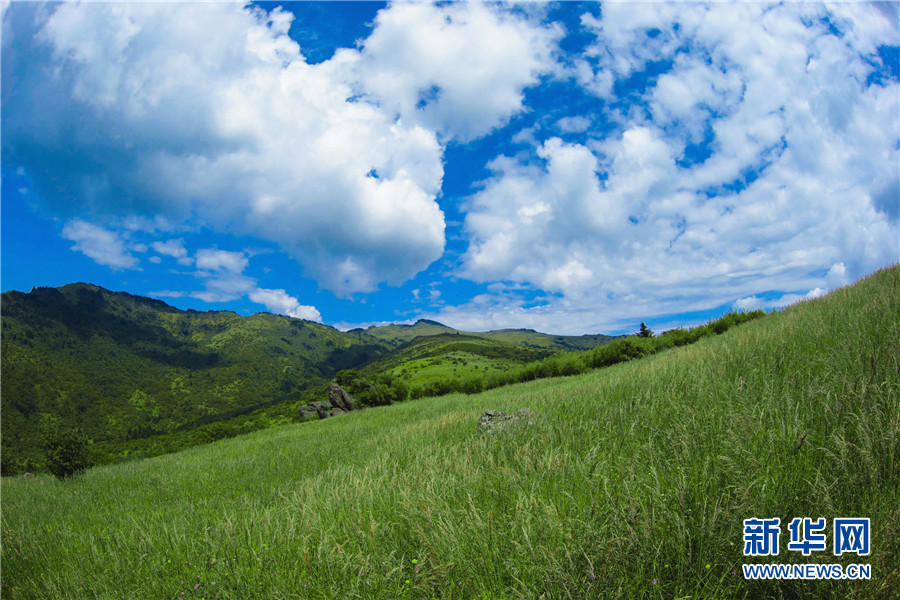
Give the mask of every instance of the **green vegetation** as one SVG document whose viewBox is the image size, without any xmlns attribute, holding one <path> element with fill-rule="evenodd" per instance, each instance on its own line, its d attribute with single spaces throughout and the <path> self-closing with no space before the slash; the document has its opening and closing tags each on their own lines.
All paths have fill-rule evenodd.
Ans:
<svg viewBox="0 0 900 600">
<path fill-rule="evenodd" d="M 426 396 L 436 396 L 454 392 L 474 393 L 484 390 L 484 378 L 512 372 L 526 364 L 542 359 L 550 355 L 550 351 L 532 348 L 459 333 L 418 337 L 400 346 L 384 359 L 375 362 L 362 369 L 360 380 L 350 383 L 350 392 L 359 396 L 365 402 L 366 391 L 360 387 L 368 380 L 391 386 L 403 393 L 394 400 L 414 399 Z"/>
<path fill-rule="evenodd" d="M 638 334 L 639 337 L 653 337 L 653 331 L 649 328 L 648 328 L 644 322 L 641 322 L 640 327 Z"/>
<path fill-rule="evenodd" d="M 380 340 L 394 347 L 413 341 L 418 337 L 440 336 L 448 334 L 482 338 L 508 344 L 552 351 L 565 350 L 587 350 L 611 341 L 615 337 L 600 334 L 577 336 L 558 336 L 546 334 L 527 329 L 507 329 L 484 332 L 470 332 L 458 331 L 436 322 L 423 319 L 411 325 L 403 325 L 393 324 L 385 326 L 373 326 L 363 330 L 357 329 L 347 333 L 364 334 Z"/>
<path fill-rule="evenodd" d="M 64 479 L 84 471 L 92 465 L 87 441 L 82 432 L 73 429 L 54 426 L 46 433 L 43 445 L 48 470 L 59 479 Z"/>
<path fill-rule="evenodd" d="M 409 399 L 458 393 L 472 394 L 507 385 L 552 377 L 578 375 L 591 370 L 646 356 L 674 347 L 693 343 L 702 338 L 723 333 L 735 325 L 763 316 L 763 310 L 743 313 L 729 313 L 705 325 L 689 329 L 675 329 L 655 338 L 647 327 L 643 328 L 651 334 L 617 338 L 590 351 L 551 352 L 460 334 L 442 334 L 424 338 L 417 338 L 400 347 L 384 359 L 370 364 L 359 372 L 348 370 L 338 373 L 337 382 L 368 406 L 380 406 Z"/>
<path fill-rule="evenodd" d="M 672 334 L 669 349 L 573 377 L 546 379 L 467 396 L 457 394 L 393 405 L 302 425 L 286 425 L 152 459 L 94 468 L 62 483 L 51 476 L 3 480 L 2 551 L 3 598 L 204 598 L 211 599 L 364 598 L 704 598 L 891 599 L 900 596 L 900 297 L 900 268 L 891 268 L 850 287 L 683 346 L 694 331 Z M 871 556 L 788 553 L 784 527 L 780 556 L 759 559 L 742 556 L 742 519 L 779 516 L 783 524 L 803 516 L 871 518 Z M 742 563 L 869 563 L 871 581 L 747 581 L 740 576 Z M 480 435 L 474 426 L 483 409 L 516 410 L 524 406 L 542 413 L 537 423 L 498 435 Z M 619 342 L 622 356 L 630 357 L 666 335 Z"/>
<path fill-rule="evenodd" d="M 479 392 L 484 386 L 456 381 L 452 369 L 479 370 L 477 380 L 490 371 L 504 371 L 550 354 L 546 348 L 587 347 L 613 339 L 606 336 L 552 336 L 521 330 L 466 335 L 433 321 L 342 332 L 320 324 L 263 313 L 244 318 L 232 312 L 180 311 L 159 301 L 79 283 L 56 288 L 37 288 L 30 293 L 8 292 L 2 295 L 3 374 L 2 387 L 2 474 L 47 470 L 46 455 L 40 444 L 40 431 L 59 424 L 84 431 L 92 458 L 100 464 L 161 454 L 280 424 L 300 421 L 297 406 L 324 398 L 328 383 L 339 370 L 357 368 L 391 356 L 384 368 L 368 369 L 358 393 L 372 406 L 460 389 Z M 519 335 L 521 345 L 545 348 L 537 351 L 498 340 Z M 418 348 L 428 346 L 428 358 Z"/>
<path fill-rule="evenodd" d="M 55 423 L 83 429 L 98 463 L 124 458 L 142 447 L 172 448 L 210 440 L 206 435 L 189 436 L 189 432 L 241 416 L 245 426 L 249 414 L 267 407 L 277 407 L 267 418 L 284 423 L 285 404 L 304 400 L 304 392 L 323 388 L 338 369 L 362 365 L 387 351 L 372 338 L 348 335 L 316 323 L 267 314 L 242 317 L 230 312 L 179 311 L 161 302 L 124 293 L 115 293 L 87 284 L 74 284 L 57 288 L 38 288 L 30 293 L 8 292 L 2 296 L 3 373 L 2 384 L 2 469 L 4 474 L 45 469 L 39 432 Z M 257 418 L 252 428 L 264 424 Z"/>
<path fill-rule="evenodd" d="M 372 326 L 364 330 L 360 329 L 351 330 L 347 333 L 362 335 L 364 334 L 378 339 L 389 345 L 396 347 L 411 341 L 417 337 L 424 337 L 449 333 L 457 333 L 453 329 L 434 321 L 422 319 L 411 325 L 399 324 L 393 324 L 382 326 Z"/>
</svg>

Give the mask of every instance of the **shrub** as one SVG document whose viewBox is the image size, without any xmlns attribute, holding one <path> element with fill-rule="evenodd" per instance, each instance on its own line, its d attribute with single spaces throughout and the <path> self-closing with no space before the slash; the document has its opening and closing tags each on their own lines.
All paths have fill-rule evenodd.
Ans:
<svg viewBox="0 0 900 600">
<path fill-rule="evenodd" d="M 395 401 L 395 392 L 391 387 L 384 383 L 379 382 L 371 385 L 365 392 L 359 394 L 359 400 L 368 406 L 383 406 L 391 404 Z"/>
<path fill-rule="evenodd" d="M 677 328 L 666 332 L 659 338 L 666 340 L 666 343 L 671 343 L 674 347 L 686 345 L 692 342 L 690 333 L 687 329 Z"/>
<path fill-rule="evenodd" d="M 394 402 L 401 402 L 406 400 L 410 397 L 409 385 L 403 380 L 398 378 L 393 380 L 390 385 L 393 395 Z"/>
<path fill-rule="evenodd" d="M 468 394 L 474 394 L 485 390 L 484 383 L 481 377 L 475 376 L 471 376 L 461 380 L 459 387 L 462 392 Z"/>
<path fill-rule="evenodd" d="M 43 445 L 46 459 L 46 465 L 49 471 L 61 480 L 81 472 L 92 466 L 87 440 L 81 431 L 69 428 L 55 427 L 46 434 Z"/>
<path fill-rule="evenodd" d="M 734 313 L 729 313 L 711 322 L 710 326 L 714 333 L 719 334 L 723 333 L 733 326 L 736 320 Z"/>
<path fill-rule="evenodd" d="M 586 355 L 581 353 L 570 352 L 566 353 L 561 353 L 554 356 L 546 361 L 553 361 L 553 374 L 560 376 L 568 376 L 580 374 L 586 372 L 589 368 L 586 362 Z"/>
<path fill-rule="evenodd" d="M 361 377 L 359 373 L 352 369 L 346 369 L 336 372 L 334 379 L 336 383 L 346 389 L 354 389 L 355 385 Z"/>
</svg>

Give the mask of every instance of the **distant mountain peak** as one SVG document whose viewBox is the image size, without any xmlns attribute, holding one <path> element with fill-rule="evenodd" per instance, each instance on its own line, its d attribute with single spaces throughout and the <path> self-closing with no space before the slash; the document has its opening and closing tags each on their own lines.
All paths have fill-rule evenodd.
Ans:
<svg viewBox="0 0 900 600">
<path fill-rule="evenodd" d="M 427 319 L 418 319 L 413 326 L 424 325 L 440 326 L 445 328 L 450 329 L 450 327 L 436 321 L 431 320 Z"/>
</svg>

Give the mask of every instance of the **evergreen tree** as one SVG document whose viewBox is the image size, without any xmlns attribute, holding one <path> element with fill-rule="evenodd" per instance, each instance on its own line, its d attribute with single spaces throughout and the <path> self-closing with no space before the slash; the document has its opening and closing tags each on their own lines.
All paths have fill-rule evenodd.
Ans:
<svg viewBox="0 0 900 600">
<path fill-rule="evenodd" d="M 643 321 L 640 325 L 640 330 L 638 334 L 639 337 L 643 337 L 648 338 L 653 336 L 653 332 L 650 328 L 649 329 Z"/>
</svg>

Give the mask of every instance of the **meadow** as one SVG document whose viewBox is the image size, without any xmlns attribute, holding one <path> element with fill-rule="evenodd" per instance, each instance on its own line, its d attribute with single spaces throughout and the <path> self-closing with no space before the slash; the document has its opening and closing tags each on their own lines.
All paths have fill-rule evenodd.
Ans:
<svg viewBox="0 0 900 600">
<path fill-rule="evenodd" d="M 461 598 L 466 599 L 660 598 L 891 599 L 900 593 L 900 267 L 893 267 L 831 294 L 753 320 L 688 345 L 573 376 L 536 380 L 469 395 L 455 394 L 409 401 L 320 421 L 276 427 L 150 459 L 97 467 L 63 482 L 48 475 L 2 479 L 2 593 L 4 598 L 117 599 Z M 785 526 L 779 555 L 761 558 L 743 556 L 743 519 L 777 518 L 871 518 L 870 556 L 787 552 Z M 870 580 L 745 580 L 742 563 L 871 564 Z M 475 426 L 484 409 L 511 411 L 527 407 L 539 413 L 532 423 L 485 435 Z"/>
</svg>

